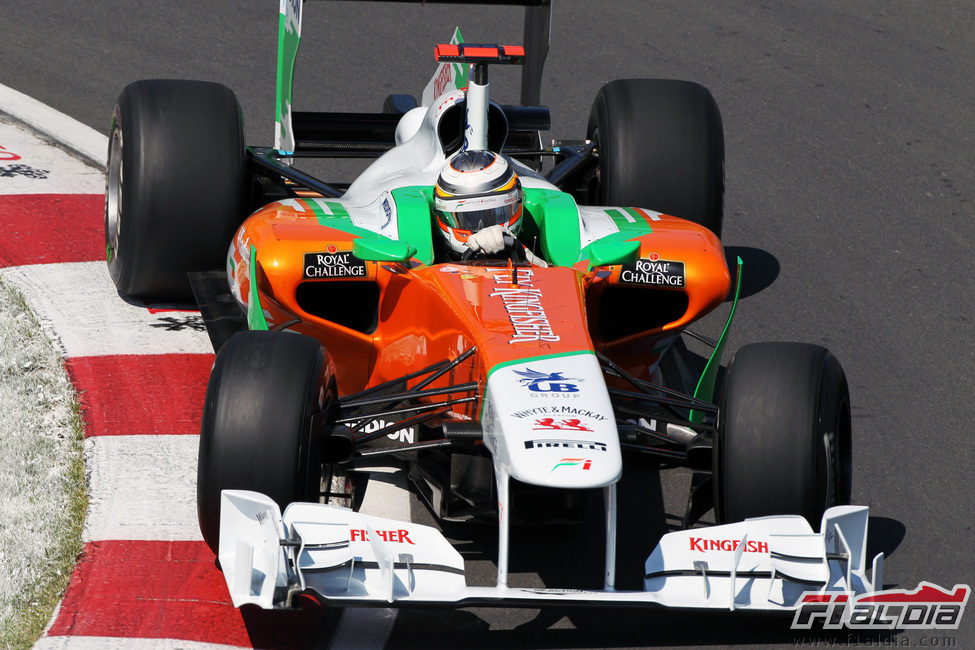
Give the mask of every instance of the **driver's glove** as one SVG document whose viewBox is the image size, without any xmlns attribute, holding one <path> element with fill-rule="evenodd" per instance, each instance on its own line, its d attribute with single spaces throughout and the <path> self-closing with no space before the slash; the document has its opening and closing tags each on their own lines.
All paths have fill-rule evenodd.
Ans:
<svg viewBox="0 0 975 650">
<path fill-rule="evenodd" d="M 504 239 L 504 231 L 501 225 L 494 225 L 483 229 L 473 234 L 468 238 L 467 243 L 468 247 L 475 253 L 495 254 L 501 251 L 505 248 Z"/>
</svg>

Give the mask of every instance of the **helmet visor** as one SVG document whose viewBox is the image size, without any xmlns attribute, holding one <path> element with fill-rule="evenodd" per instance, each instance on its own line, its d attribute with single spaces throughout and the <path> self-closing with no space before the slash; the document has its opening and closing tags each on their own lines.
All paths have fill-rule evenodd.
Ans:
<svg viewBox="0 0 975 650">
<path fill-rule="evenodd" d="M 454 220 L 458 229 L 474 232 L 490 226 L 508 224 L 520 211 L 520 205 L 518 201 L 504 206 L 493 208 L 453 213 Z"/>
<path fill-rule="evenodd" d="M 435 203 L 436 211 L 440 220 L 454 228 L 474 232 L 490 226 L 510 224 L 520 215 L 522 206 L 520 189 L 503 196 L 488 196 L 457 200 L 442 200 L 438 197 Z"/>
</svg>

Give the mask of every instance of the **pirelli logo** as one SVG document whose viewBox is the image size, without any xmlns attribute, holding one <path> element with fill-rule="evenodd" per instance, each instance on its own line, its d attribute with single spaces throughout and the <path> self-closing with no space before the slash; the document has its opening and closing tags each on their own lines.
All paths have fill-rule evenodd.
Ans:
<svg viewBox="0 0 975 650">
<path fill-rule="evenodd" d="M 548 439 L 542 439 L 538 440 L 528 440 L 524 443 L 526 449 L 554 448 L 571 449 L 580 449 L 600 451 L 604 452 L 607 451 L 607 444 L 602 442 L 582 440 Z"/>
</svg>

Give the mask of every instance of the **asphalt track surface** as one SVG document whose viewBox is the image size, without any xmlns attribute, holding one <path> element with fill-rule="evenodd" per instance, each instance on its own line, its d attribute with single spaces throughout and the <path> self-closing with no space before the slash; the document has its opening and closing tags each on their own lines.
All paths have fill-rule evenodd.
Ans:
<svg viewBox="0 0 975 650">
<path fill-rule="evenodd" d="M 975 235 L 975 107 L 975 6 L 960 2 L 771 2 L 743 4 L 556 1 L 541 100 L 552 108 L 553 138 L 582 138 L 592 98 L 602 84 L 614 78 L 653 77 L 690 79 L 710 87 L 722 111 L 727 145 L 726 246 L 745 260 L 745 286 L 728 350 L 758 340 L 797 340 L 825 344 L 842 360 L 851 385 L 855 445 L 854 502 L 871 506 L 871 550 L 888 554 L 884 584 L 910 589 L 923 580 L 946 586 L 975 582 L 972 542 L 975 372 Z M 173 77 L 215 80 L 234 88 L 243 107 L 249 143 L 271 143 L 276 22 L 274 2 L 195 3 L 189 2 L 5 3 L 0 22 L 0 81 L 106 133 L 111 109 L 123 84 L 140 78 Z M 460 24 L 468 41 L 521 43 L 521 9 L 320 2 L 306 5 L 303 47 L 296 71 L 295 107 L 300 110 L 378 110 L 388 92 L 419 92 L 432 72 L 432 47 Z M 739 617 L 580 611 L 461 610 L 454 612 L 401 611 L 389 639 L 390 647 L 635 647 L 653 645 L 792 644 L 798 637 L 781 621 Z M 646 496 L 623 501 L 621 518 L 650 543 L 681 512 L 680 480 L 650 474 Z M 505 103 L 518 101 L 515 74 L 494 74 L 491 94 Z M 548 559 L 539 578 L 559 584 L 583 558 L 561 555 L 562 576 Z M 960 648 L 975 640 L 975 615 L 968 615 L 954 636 Z M 493 540 L 472 544 L 488 554 Z M 639 559 L 621 563 L 638 571 Z"/>
</svg>

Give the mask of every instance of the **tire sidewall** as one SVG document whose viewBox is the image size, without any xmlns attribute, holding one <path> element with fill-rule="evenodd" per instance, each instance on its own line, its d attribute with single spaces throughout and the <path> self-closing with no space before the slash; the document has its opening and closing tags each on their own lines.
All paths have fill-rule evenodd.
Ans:
<svg viewBox="0 0 975 650">
<path fill-rule="evenodd" d="M 243 489 L 263 493 L 277 502 L 282 511 L 291 501 L 317 501 L 321 475 L 319 447 L 311 432 L 312 415 L 324 407 L 330 390 L 334 391 L 331 362 L 320 343 L 305 336 L 275 332 L 242 332 L 231 338 L 218 354 L 208 385 L 201 428 L 197 492 L 198 513 L 203 537 L 216 553 L 218 547 L 220 494 L 223 489 Z"/>
<path fill-rule="evenodd" d="M 604 84 L 594 99 L 587 127 L 587 138 L 595 142 L 598 154 L 596 179 L 588 184 L 589 195 L 595 197 L 599 205 L 616 205 L 640 207 L 668 213 L 706 227 L 720 237 L 723 217 L 724 177 L 724 140 L 722 120 L 716 102 L 707 89 L 693 82 L 659 79 L 621 79 Z"/>
<path fill-rule="evenodd" d="M 133 82 L 123 89 L 113 113 L 109 150 L 109 191 L 114 165 L 121 163 L 122 176 L 118 244 L 112 247 L 108 191 L 106 195 L 106 244 L 110 274 L 122 294 L 147 300 L 182 302 L 193 299 L 186 273 L 222 268 L 233 234 L 245 216 L 246 158 L 240 107 L 231 90 L 211 82 L 156 79 Z M 113 139 L 116 132 L 121 134 L 121 156 L 113 155 Z"/>
<path fill-rule="evenodd" d="M 714 440 L 714 494 L 716 519 L 721 523 L 768 515 L 800 514 L 816 526 L 826 507 L 849 502 L 852 461 L 850 457 L 849 397 L 846 379 L 839 362 L 824 347 L 802 344 L 754 344 L 740 349 L 729 366 L 719 404 L 717 431 Z"/>
</svg>

